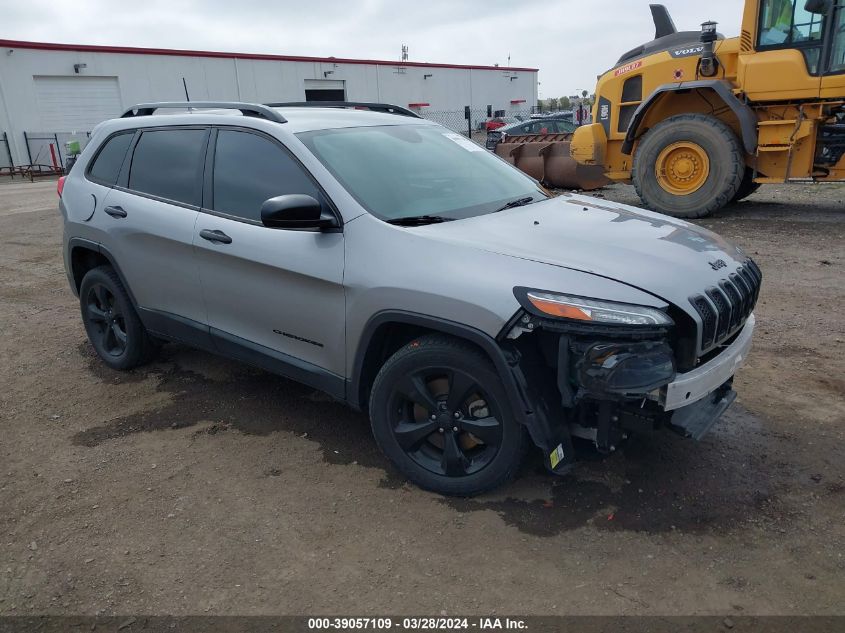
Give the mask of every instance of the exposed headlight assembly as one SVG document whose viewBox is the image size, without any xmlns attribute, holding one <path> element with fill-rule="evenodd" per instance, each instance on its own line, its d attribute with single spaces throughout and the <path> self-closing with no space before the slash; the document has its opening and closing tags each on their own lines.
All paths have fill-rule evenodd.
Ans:
<svg viewBox="0 0 845 633">
<path fill-rule="evenodd" d="M 650 307 L 547 292 L 534 290 L 516 289 L 515 293 L 525 309 L 540 316 L 603 324 L 633 326 L 670 326 L 674 323 L 666 312 Z"/>
</svg>

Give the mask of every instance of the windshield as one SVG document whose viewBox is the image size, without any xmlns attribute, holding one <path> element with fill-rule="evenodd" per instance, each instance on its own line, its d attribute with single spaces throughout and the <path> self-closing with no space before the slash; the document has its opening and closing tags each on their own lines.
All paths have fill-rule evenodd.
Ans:
<svg viewBox="0 0 845 633">
<path fill-rule="evenodd" d="M 531 198 L 527 202 L 548 198 L 542 188 L 524 174 L 461 135 L 439 126 L 399 125 L 324 130 L 301 133 L 297 136 L 323 164 L 370 213 L 386 221 L 425 215 L 449 219 L 461 219 L 498 211 L 509 202 Z"/>
</svg>

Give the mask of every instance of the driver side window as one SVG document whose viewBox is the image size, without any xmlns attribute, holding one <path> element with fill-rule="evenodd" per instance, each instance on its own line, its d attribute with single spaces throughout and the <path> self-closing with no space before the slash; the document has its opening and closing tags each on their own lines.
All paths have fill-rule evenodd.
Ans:
<svg viewBox="0 0 845 633">
<path fill-rule="evenodd" d="M 270 198 L 287 194 L 307 194 L 322 202 L 323 198 L 318 189 L 296 161 L 276 143 L 262 136 L 250 132 L 222 129 L 218 133 L 215 151 L 213 177 L 213 210 L 256 223 L 261 222 L 260 209 L 264 201 Z"/>
<path fill-rule="evenodd" d="M 760 34 L 759 42 L 760 46 L 786 46 L 811 42 L 820 42 L 822 38 L 823 16 L 809 12 L 804 8 L 805 0 L 763 0 L 761 7 Z"/>
</svg>

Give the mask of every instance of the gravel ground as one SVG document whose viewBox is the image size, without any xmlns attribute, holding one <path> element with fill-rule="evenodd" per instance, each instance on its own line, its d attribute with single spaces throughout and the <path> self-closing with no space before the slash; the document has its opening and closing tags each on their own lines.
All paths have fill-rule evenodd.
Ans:
<svg viewBox="0 0 845 633">
<path fill-rule="evenodd" d="M 699 444 L 666 433 L 635 439 L 609 459 L 586 459 L 567 478 L 552 478 L 529 461 L 517 482 L 495 493 L 471 500 L 449 500 L 415 489 L 399 479 L 374 447 L 365 417 L 289 381 L 190 349 L 169 344 L 156 364 L 130 373 L 115 373 L 98 362 L 88 344 L 61 263 L 61 226 L 52 183 L 0 184 L 0 614 L 441 614 L 845 614 L 845 460 L 841 457 L 845 422 L 845 282 L 845 186 L 765 187 L 750 199 L 700 223 L 736 241 L 756 258 L 765 274 L 754 352 L 737 379 L 738 403 Z M 596 195 L 636 204 L 630 187 L 612 186 Z"/>
</svg>

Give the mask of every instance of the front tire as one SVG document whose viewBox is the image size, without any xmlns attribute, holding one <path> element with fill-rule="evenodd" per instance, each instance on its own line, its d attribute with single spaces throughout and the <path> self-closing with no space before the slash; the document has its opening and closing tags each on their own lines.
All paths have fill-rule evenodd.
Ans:
<svg viewBox="0 0 845 633">
<path fill-rule="evenodd" d="M 671 117 L 659 123 L 645 134 L 639 143 L 634 156 L 633 182 L 639 196 L 648 207 L 658 212 L 681 218 L 702 218 L 725 206 L 735 198 L 745 174 L 745 166 L 743 149 L 736 135 L 730 127 L 715 117 L 697 114 L 685 114 Z"/>
<path fill-rule="evenodd" d="M 401 348 L 384 364 L 373 383 L 369 406 L 373 434 L 378 445 L 398 470 L 418 486 L 444 495 L 471 496 L 496 488 L 513 478 L 525 454 L 526 432 L 514 418 L 501 380 L 487 357 L 468 343 L 442 335 L 428 335 L 415 340 Z"/>
<path fill-rule="evenodd" d="M 84 276 L 80 288 L 80 304 L 83 323 L 90 342 L 101 360 L 110 367 L 117 370 L 128 370 L 145 363 L 153 357 L 157 349 L 157 345 L 149 336 L 139 318 L 125 289 L 112 266 L 101 266 L 91 270 Z"/>
</svg>

